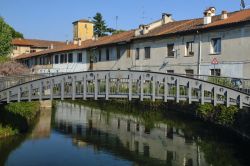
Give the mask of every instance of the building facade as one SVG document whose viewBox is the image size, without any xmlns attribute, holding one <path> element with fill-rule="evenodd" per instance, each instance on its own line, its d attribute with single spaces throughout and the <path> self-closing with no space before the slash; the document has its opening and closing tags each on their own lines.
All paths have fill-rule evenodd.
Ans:
<svg viewBox="0 0 250 166">
<path fill-rule="evenodd" d="M 206 10 L 203 18 L 175 21 L 172 18 L 170 14 L 163 14 L 162 19 L 147 25 L 140 25 L 138 29 L 125 32 L 115 35 L 97 38 L 88 39 L 56 49 L 23 55 L 16 58 L 25 63 L 31 68 L 41 65 L 41 69 L 35 71 L 44 73 L 49 72 L 73 72 L 91 70 L 149 70 L 158 72 L 187 74 L 227 76 L 241 78 L 250 78 L 250 57 L 249 53 L 250 49 L 250 10 L 244 10 L 228 13 L 224 11 L 217 15 L 215 14 L 216 10 L 213 7 Z M 36 63 L 34 59 L 38 58 L 42 59 L 49 56 L 50 61 L 46 60 Z"/>
</svg>

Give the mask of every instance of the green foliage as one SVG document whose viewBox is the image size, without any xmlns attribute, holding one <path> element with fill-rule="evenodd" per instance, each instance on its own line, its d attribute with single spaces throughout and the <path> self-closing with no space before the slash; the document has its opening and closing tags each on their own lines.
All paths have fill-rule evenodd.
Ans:
<svg viewBox="0 0 250 166">
<path fill-rule="evenodd" d="M 12 49 L 12 45 L 11 42 L 13 38 L 23 38 L 23 35 L 19 32 L 15 31 L 11 26 L 6 23 L 2 17 L 0 17 L 0 40 L 1 38 L 0 43 L 0 56 L 6 56 L 10 53 Z"/>
<path fill-rule="evenodd" d="M 10 61 L 10 58 L 6 56 L 0 56 L 0 64 L 3 63 Z"/>
<path fill-rule="evenodd" d="M 5 106 L 5 110 L 6 110 L 11 113 L 18 115 L 28 120 L 29 122 L 34 119 L 37 114 L 37 112 L 39 109 L 39 102 L 22 102 L 18 103 L 11 103 Z"/>
<path fill-rule="evenodd" d="M 107 31 L 107 27 L 105 21 L 104 21 L 102 16 L 101 13 L 95 13 L 97 14 L 93 17 L 94 29 L 94 34 L 100 37 L 102 36 L 106 36 L 107 34 L 106 35 Z"/>
<path fill-rule="evenodd" d="M 118 34 L 126 31 L 124 30 L 115 30 L 111 32 L 112 34 L 113 35 Z"/>
<path fill-rule="evenodd" d="M 233 87 L 233 85 L 231 81 L 229 80 L 231 79 L 216 77 L 209 77 L 208 80 L 210 82 L 221 85 L 228 87 Z"/>
<path fill-rule="evenodd" d="M 18 133 L 17 129 L 12 129 L 12 127 L 10 126 L 2 126 L 0 123 L 0 138 L 3 137 L 12 136 Z"/>
<path fill-rule="evenodd" d="M 231 126 L 234 124 L 236 116 L 236 113 L 240 110 L 235 106 L 226 107 L 225 105 L 218 105 L 215 107 L 211 104 L 207 104 L 207 103 L 203 105 L 199 105 L 197 109 L 197 115 L 204 119 L 204 120 L 208 120 L 215 123 L 226 126 Z"/>
</svg>

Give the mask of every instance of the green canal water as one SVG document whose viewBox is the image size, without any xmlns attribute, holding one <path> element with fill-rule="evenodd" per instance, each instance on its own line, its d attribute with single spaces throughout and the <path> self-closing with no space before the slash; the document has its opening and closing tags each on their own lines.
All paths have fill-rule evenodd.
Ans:
<svg viewBox="0 0 250 166">
<path fill-rule="evenodd" d="M 242 139 L 231 131 L 196 120 L 178 111 L 166 112 L 160 115 L 157 111 L 139 110 L 136 112 L 128 110 L 110 110 L 106 107 L 91 106 L 91 104 L 81 104 L 62 102 L 57 102 L 52 110 L 42 110 L 37 123 L 29 134 L 6 138 L 0 140 L 0 165 L 13 166 L 80 166 L 80 165 L 91 166 L 105 165 L 112 166 L 142 166 L 151 165 L 156 166 L 160 165 L 175 166 L 231 166 L 250 165 L 249 141 Z"/>
</svg>

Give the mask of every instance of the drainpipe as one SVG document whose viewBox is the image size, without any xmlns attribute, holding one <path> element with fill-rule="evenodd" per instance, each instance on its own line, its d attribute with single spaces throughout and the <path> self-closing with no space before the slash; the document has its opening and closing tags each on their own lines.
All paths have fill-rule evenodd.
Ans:
<svg viewBox="0 0 250 166">
<path fill-rule="evenodd" d="M 201 53 L 202 45 L 202 36 L 200 32 L 198 30 L 197 33 L 199 36 L 199 45 L 198 56 L 197 71 L 197 75 L 200 75 L 200 68 L 201 62 L 201 58 L 202 54 L 201 56 L 202 52 Z"/>
</svg>

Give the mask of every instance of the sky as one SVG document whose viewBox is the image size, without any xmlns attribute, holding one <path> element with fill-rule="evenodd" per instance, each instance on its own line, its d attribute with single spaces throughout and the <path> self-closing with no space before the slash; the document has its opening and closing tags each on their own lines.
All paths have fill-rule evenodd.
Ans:
<svg viewBox="0 0 250 166">
<path fill-rule="evenodd" d="M 84 19 L 92 18 L 98 11 L 102 14 L 108 26 L 114 28 L 122 29 L 127 30 L 137 28 L 140 24 L 144 24 L 152 22 L 161 18 L 161 13 L 170 13 L 175 20 L 180 20 L 194 18 L 198 18 L 203 16 L 203 11 L 208 7 L 213 6 L 217 9 L 216 13 L 220 14 L 222 10 L 235 11 L 240 9 L 240 0 L 90 0 L 92 1 L 86 0 L 0 0 L 0 16 L 4 18 L 6 22 L 20 32 L 23 33 L 25 38 L 52 40 L 57 40 L 61 41 L 72 40 L 73 36 L 73 29 L 72 22 L 80 19 Z M 245 0 L 246 5 L 250 5 L 250 0 Z M 116 22 L 116 17 L 118 18 L 117 23 Z"/>
</svg>

